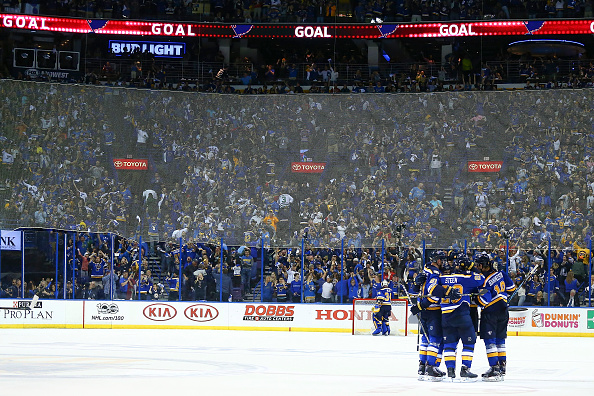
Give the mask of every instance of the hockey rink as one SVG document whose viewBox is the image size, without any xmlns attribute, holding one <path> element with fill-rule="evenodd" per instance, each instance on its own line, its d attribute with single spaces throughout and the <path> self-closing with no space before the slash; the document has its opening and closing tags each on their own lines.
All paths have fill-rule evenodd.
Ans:
<svg viewBox="0 0 594 396">
<path fill-rule="evenodd" d="M 417 380 L 416 335 L 405 337 L 378 337 L 331 333 L 266 332 L 242 331 L 174 330 L 5 329 L 0 329 L 0 395 L 29 394 L 57 395 L 74 394 L 88 395 L 132 394 L 155 395 L 194 394 L 199 395 L 347 395 L 360 394 L 379 395 L 404 394 L 425 395 L 434 393 L 468 395 L 494 394 L 501 395 L 591 395 L 594 389 L 594 338 L 522 337 L 508 337 L 508 373 L 504 382 L 447 383 L 421 382 Z M 488 369 L 483 342 L 478 341 L 472 371 L 479 375 Z"/>
</svg>

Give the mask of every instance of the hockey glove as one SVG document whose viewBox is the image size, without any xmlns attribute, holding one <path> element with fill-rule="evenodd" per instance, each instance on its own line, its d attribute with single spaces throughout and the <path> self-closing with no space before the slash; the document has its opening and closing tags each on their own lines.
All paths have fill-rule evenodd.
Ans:
<svg viewBox="0 0 594 396">
<path fill-rule="evenodd" d="M 461 298 L 461 293 L 456 289 L 450 286 L 446 292 L 446 297 L 453 301 L 458 300 Z"/>
<path fill-rule="evenodd" d="M 421 272 L 415 277 L 414 281 L 414 285 L 416 286 L 420 286 L 424 283 L 425 283 L 427 279 L 427 275 L 425 273 Z"/>
<path fill-rule="evenodd" d="M 422 311 L 422 309 L 419 303 L 415 304 L 417 305 L 412 305 L 410 310 L 412 314 L 416 316 L 417 315 Z"/>
</svg>

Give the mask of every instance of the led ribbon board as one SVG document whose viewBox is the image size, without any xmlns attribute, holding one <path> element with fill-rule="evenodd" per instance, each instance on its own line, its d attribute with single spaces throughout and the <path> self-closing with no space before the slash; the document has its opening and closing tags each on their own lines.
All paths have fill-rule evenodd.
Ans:
<svg viewBox="0 0 594 396">
<path fill-rule="evenodd" d="M 354 39 L 450 37 L 457 36 L 465 37 L 474 36 L 568 35 L 587 34 L 594 34 L 594 20 L 557 20 L 535 21 L 488 21 L 456 23 L 427 23 L 409 24 L 405 23 L 320 25 L 272 24 L 249 25 L 245 24 L 204 24 L 95 19 L 65 18 L 10 14 L 0 14 L 0 27 L 5 28 L 77 33 L 85 34 L 89 33 L 128 36 L 156 36 L 188 38 L 193 37 L 246 38 L 299 38 L 320 39 L 337 38 Z"/>
</svg>

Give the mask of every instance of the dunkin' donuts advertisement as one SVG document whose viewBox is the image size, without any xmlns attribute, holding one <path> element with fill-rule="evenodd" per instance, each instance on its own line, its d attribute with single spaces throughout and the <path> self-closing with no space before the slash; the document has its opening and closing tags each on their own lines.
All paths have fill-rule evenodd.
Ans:
<svg viewBox="0 0 594 396">
<path fill-rule="evenodd" d="M 509 312 L 508 333 L 515 335 L 519 335 L 531 333 L 574 333 L 576 334 L 593 332 L 594 329 L 589 329 L 588 322 L 588 315 L 590 310 L 583 308 L 557 308 L 539 307 L 535 308 L 519 307 L 510 307 Z"/>
<path fill-rule="evenodd" d="M 528 308 L 518 307 L 520 308 L 509 308 L 509 315 L 508 328 L 522 328 L 525 326 L 526 320 L 528 313 Z"/>
</svg>

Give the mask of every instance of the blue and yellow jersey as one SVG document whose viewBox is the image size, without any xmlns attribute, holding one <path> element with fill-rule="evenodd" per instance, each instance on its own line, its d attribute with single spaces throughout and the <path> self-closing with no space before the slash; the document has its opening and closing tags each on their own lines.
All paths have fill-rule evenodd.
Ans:
<svg viewBox="0 0 594 396">
<path fill-rule="evenodd" d="M 253 264 L 253 259 L 251 255 L 245 256 L 246 255 L 242 255 L 240 258 L 241 260 L 241 264 L 242 268 L 251 268 Z"/>
<path fill-rule="evenodd" d="M 443 315 L 451 314 L 460 307 L 464 311 L 469 311 L 470 305 L 471 303 L 469 294 L 478 292 L 479 288 L 483 287 L 486 278 L 481 274 L 477 273 L 466 273 L 464 274 L 441 275 L 437 280 L 433 279 L 430 283 L 435 283 L 431 285 L 432 290 L 439 285 L 446 287 L 446 288 L 451 287 L 459 291 L 462 296 L 459 300 L 452 300 L 446 297 L 440 299 L 440 304 Z M 486 306 L 490 300 L 488 293 L 478 298 L 482 306 Z"/>
<path fill-rule="evenodd" d="M 424 272 L 427 276 L 427 282 L 430 282 L 433 278 L 441 276 L 441 272 L 438 267 L 437 267 L 431 263 L 427 263 L 429 264 L 426 264 L 423 270 Z"/>
<path fill-rule="evenodd" d="M 535 298 L 537 294 L 539 291 L 543 291 L 543 287 L 542 283 L 531 280 L 532 281 L 527 282 L 528 288 L 527 293 L 526 293 L 528 297 Z"/>
<path fill-rule="evenodd" d="M 371 292 L 372 298 L 377 298 L 378 294 L 381 289 L 381 282 L 378 282 L 374 279 L 372 279 L 371 282 Z"/>
<path fill-rule="evenodd" d="M 421 290 L 424 295 L 429 296 L 422 299 L 420 303 L 423 308 L 434 311 L 441 310 L 440 298 L 432 295 L 435 287 L 439 287 L 439 275 L 435 276 L 435 274 L 432 278 L 428 277 L 427 281 L 423 284 Z"/>
<path fill-rule="evenodd" d="M 507 306 L 507 300 L 509 295 L 515 291 L 516 287 L 508 274 L 500 271 L 497 271 L 487 276 L 484 283 L 483 287 L 489 291 L 491 297 L 491 301 L 484 305 L 484 310 L 489 311 L 504 310 Z"/>
<path fill-rule="evenodd" d="M 277 297 L 286 297 L 287 293 L 287 284 L 285 283 L 277 283 L 276 288 Z"/>
<path fill-rule="evenodd" d="M 91 271 L 91 278 L 94 279 L 100 279 L 103 277 L 104 271 L 104 262 L 105 261 L 101 260 L 98 262 L 89 262 L 89 267 Z"/>
<path fill-rule="evenodd" d="M 139 290 L 140 294 L 147 294 L 150 289 L 152 286 L 152 284 L 145 280 L 146 281 L 142 281 L 139 286 Z"/>
<path fill-rule="evenodd" d="M 392 289 L 389 287 L 384 287 L 379 290 L 377 294 L 376 299 L 381 301 L 381 305 L 391 305 L 392 293 Z"/>
<path fill-rule="evenodd" d="M 167 278 L 166 280 L 168 283 L 169 284 L 170 292 L 175 292 L 179 291 L 179 278 Z"/>
<path fill-rule="evenodd" d="M 176 259 L 181 262 L 180 251 L 180 249 L 178 248 L 173 250 L 170 253 L 170 254 L 174 259 L 178 258 Z"/>
</svg>

